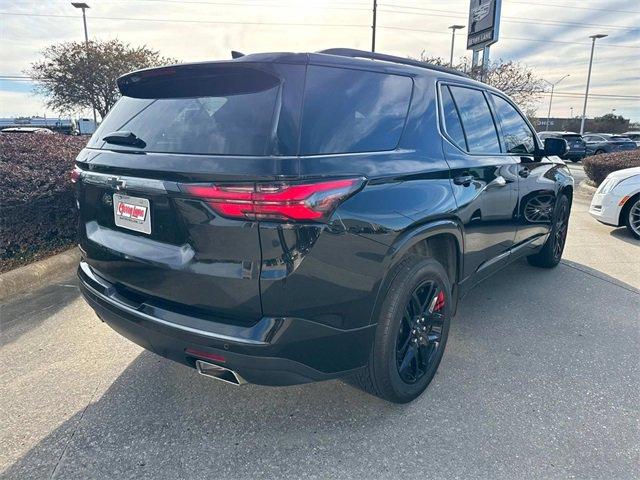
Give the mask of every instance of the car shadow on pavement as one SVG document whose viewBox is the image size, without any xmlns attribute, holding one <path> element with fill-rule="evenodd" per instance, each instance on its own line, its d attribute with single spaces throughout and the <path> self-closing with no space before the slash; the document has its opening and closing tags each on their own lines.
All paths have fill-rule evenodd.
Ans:
<svg viewBox="0 0 640 480">
<path fill-rule="evenodd" d="M 630 374 L 637 359 L 638 329 L 628 314 L 640 305 L 632 287 L 598 272 L 597 276 L 581 265 L 561 265 L 555 270 L 536 269 L 519 261 L 472 290 L 460 305 L 441 368 L 426 393 L 415 402 L 403 406 L 389 404 L 338 381 L 279 388 L 248 385 L 236 388 L 198 375 L 194 370 L 143 351 L 92 404 L 69 418 L 9 467 L 4 478 L 275 478 L 390 478 L 409 468 L 411 478 L 458 476 L 464 478 L 583 477 L 624 476 L 635 469 L 634 437 L 638 430 L 628 413 L 636 409 L 638 377 Z M 628 310 L 610 309 L 610 301 Z M 617 335 L 602 335 L 615 327 Z"/>
<path fill-rule="evenodd" d="M 64 308 L 80 296 L 76 276 L 74 274 L 52 285 L 47 286 L 32 293 L 24 295 L 0 305 L 0 347 L 16 341 L 23 335 L 35 328 L 47 319 Z"/>
<path fill-rule="evenodd" d="M 640 246 L 640 240 L 633 237 L 631 233 L 627 230 L 626 226 L 621 228 L 615 228 L 610 231 L 611 236 L 617 239 L 633 245 Z"/>
</svg>

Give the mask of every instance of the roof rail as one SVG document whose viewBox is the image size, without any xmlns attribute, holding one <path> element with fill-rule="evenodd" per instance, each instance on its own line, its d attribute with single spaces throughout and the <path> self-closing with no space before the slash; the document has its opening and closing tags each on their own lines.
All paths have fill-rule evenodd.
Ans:
<svg viewBox="0 0 640 480">
<path fill-rule="evenodd" d="M 317 53 L 356 58 L 361 58 L 384 61 L 401 64 L 414 66 L 442 72 L 464 77 L 469 78 L 466 74 L 454 69 L 416 60 L 390 55 L 377 53 L 354 49 L 344 48 L 332 48 L 319 51 Z"/>
</svg>

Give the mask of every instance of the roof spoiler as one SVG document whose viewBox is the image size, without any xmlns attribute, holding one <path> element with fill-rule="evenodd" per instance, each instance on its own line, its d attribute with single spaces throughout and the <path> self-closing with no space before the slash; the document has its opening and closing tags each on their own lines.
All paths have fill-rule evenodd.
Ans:
<svg viewBox="0 0 640 480">
<path fill-rule="evenodd" d="M 232 59 L 236 59 L 245 56 L 245 54 L 241 52 L 232 50 L 231 53 L 231 54 Z"/>
</svg>

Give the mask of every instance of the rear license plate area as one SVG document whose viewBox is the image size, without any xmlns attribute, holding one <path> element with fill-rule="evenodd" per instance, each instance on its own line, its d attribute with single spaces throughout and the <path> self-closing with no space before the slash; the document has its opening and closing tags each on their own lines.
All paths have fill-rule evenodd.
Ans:
<svg viewBox="0 0 640 480">
<path fill-rule="evenodd" d="M 150 203 L 148 199 L 119 194 L 113 194 L 114 219 L 115 225 L 119 227 L 147 234 L 151 234 Z"/>
</svg>

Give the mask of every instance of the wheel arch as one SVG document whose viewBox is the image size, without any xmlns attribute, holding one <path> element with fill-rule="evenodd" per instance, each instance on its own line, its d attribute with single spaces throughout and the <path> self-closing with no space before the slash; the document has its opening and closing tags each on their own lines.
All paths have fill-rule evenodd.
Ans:
<svg viewBox="0 0 640 480">
<path fill-rule="evenodd" d="M 626 221 L 625 217 L 632 204 L 640 197 L 640 190 L 630 195 L 626 202 L 620 210 L 618 220 L 618 226 L 626 226 Z"/>
<path fill-rule="evenodd" d="M 453 314 L 456 310 L 458 301 L 458 284 L 462 276 L 464 248 L 464 239 L 462 226 L 456 221 L 451 219 L 445 219 L 432 222 L 407 230 L 398 236 L 394 244 L 390 246 L 385 259 L 385 274 L 378 289 L 370 323 L 375 323 L 385 294 L 395 277 L 396 267 L 405 256 L 414 254 L 436 259 L 442 264 L 450 277 L 452 284 L 452 293 L 454 304 Z"/>
</svg>

